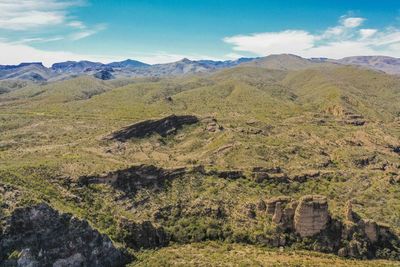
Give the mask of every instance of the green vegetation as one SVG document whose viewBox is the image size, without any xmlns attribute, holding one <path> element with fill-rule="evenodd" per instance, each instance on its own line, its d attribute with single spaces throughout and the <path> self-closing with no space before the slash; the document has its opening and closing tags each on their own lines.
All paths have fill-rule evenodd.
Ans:
<svg viewBox="0 0 400 267">
<path fill-rule="evenodd" d="M 380 260 L 368 261 L 346 260 L 335 256 L 312 252 L 287 250 L 279 251 L 256 246 L 236 244 L 229 244 L 217 242 L 208 242 L 204 243 L 196 243 L 188 245 L 175 245 L 155 251 L 146 251 L 138 254 L 138 261 L 129 266 L 308 266 L 312 267 L 323 266 L 375 266 L 396 266 L 394 262 Z"/>
<path fill-rule="evenodd" d="M 42 85 L 16 86 L 0 95 L 0 186 L 7 187 L 7 193 L 0 197 L 1 213 L 8 215 L 16 207 L 44 201 L 63 212 L 69 212 L 80 218 L 88 220 L 91 225 L 120 244 L 118 222 L 124 217 L 136 222 L 147 221 L 162 227 L 177 245 L 154 251 L 133 252 L 139 259 L 137 266 L 206 265 L 260 266 L 269 264 L 275 266 L 319 266 L 326 265 L 349 266 L 369 266 L 365 262 L 349 261 L 322 254 L 290 250 L 282 252 L 254 246 L 260 237 L 275 238 L 275 227 L 269 215 L 258 211 L 254 219 L 247 215 L 252 206 L 275 196 L 286 195 L 297 198 L 307 194 L 320 194 L 328 196 L 330 211 L 335 218 L 342 218 L 346 201 L 353 200 L 354 210 L 362 216 L 387 224 L 396 230 L 400 231 L 400 160 L 395 148 L 400 146 L 400 81 L 398 77 L 352 67 L 322 66 L 310 69 L 300 66 L 290 71 L 285 68 L 270 70 L 257 65 L 230 69 L 211 74 L 176 78 L 100 81 L 90 77 L 83 77 Z M 190 174 L 168 181 L 160 188 L 145 188 L 129 196 L 109 185 L 101 184 L 79 187 L 75 183 L 80 176 L 102 174 L 140 164 L 150 164 L 166 168 L 205 166 L 207 170 L 243 170 L 247 177 L 234 180 L 220 178 L 215 175 Z M 185 127 L 175 135 L 163 137 L 157 135 L 121 143 L 102 139 L 111 132 L 138 121 L 167 116 L 173 114 L 198 115 L 200 123 Z M 319 173 L 314 177 L 284 182 L 277 180 L 256 181 L 252 177 L 252 167 L 281 168 L 286 176 L 291 177 Z M 372 266 L 390 266 L 390 262 L 377 261 L 368 263 Z M 223 129 L 209 130 L 213 118 Z"/>
</svg>

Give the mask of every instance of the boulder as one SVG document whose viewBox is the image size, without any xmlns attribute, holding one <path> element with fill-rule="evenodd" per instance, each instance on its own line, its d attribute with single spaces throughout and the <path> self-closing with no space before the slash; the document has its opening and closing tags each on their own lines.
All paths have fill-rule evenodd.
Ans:
<svg viewBox="0 0 400 267">
<path fill-rule="evenodd" d="M 328 205 L 326 197 L 317 195 L 312 195 L 308 196 L 305 196 L 301 198 L 297 207 L 295 211 L 294 219 L 294 223 L 295 231 L 302 237 L 309 237 L 315 235 L 319 233 L 326 228 L 328 223 L 329 219 Z"/>
</svg>

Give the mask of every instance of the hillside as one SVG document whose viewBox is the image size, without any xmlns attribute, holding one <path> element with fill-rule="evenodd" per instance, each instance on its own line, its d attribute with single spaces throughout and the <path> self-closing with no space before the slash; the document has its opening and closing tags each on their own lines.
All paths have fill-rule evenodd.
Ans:
<svg viewBox="0 0 400 267">
<path fill-rule="evenodd" d="M 80 260 L 75 251 L 63 247 L 61 256 L 35 243 L 11 243 L 21 237 L 17 230 L 20 221 L 28 233 L 45 233 L 41 236 L 58 244 L 75 240 L 74 236 L 84 234 L 97 250 L 117 262 L 131 262 L 129 266 L 208 265 L 313 266 L 333 265 L 346 266 L 395 266 L 400 259 L 400 204 L 400 77 L 358 67 L 308 60 L 293 55 L 282 55 L 234 63 L 229 67 L 210 66 L 211 62 L 183 60 L 175 63 L 132 68 L 137 73 L 147 72 L 151 67 L 163 75 L 120 76 L 110 80 L 95 79 L 92 74 L 41 84 L 17 84 L 1 83 L 0 106 L 0 201 L 1 212 L 0 261 L 11 263 L 28 256 L 46 264 L 54 260 Z M 104 263 L 109 260 L 88 250 L 82 250 L 82 257 Z M 58 233 L 58 225 L 69 221 L 67 230 Z M 50 234 L 40 221 L 52 218 L 49 223 Z M 41 258 L 40 248 L 49 253 L 48 258 Z M 40 214 L 30 217 L 23 214 Z"/>
<path fill-rule="evenodd" d="M 381 56 L 356 56 L 354 57 L 347 57 L 337 61 L 339 63 L 349 65 L 356 65 L 368 68 L 385 72 L 389 74 L 396 74 L 396 75 L 400 74 L 400 59 L 391 57 Z"/>
</svg>

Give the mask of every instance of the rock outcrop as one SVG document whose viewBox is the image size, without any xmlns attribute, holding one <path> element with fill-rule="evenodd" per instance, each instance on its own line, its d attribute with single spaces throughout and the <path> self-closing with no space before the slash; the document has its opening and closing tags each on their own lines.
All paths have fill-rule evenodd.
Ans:
<svg viewBox="0 0 400 267">
<path fill-rule="evenodd" d="M 294 223 L 295 231 L 302 237 L 308 237 L 317 234 L 326 228 L 329 220 L 328 205 L 326 197 L 322 196 L 314 195 L 312 196 L 305 196 L 301 198 L 295 212 L 294 219 Z"/>
<path fill-rule="evenodd" d="M 102 70 L 94 74 L 94 77 L 98 79 L 105 80 L 110 80 L 115 78 L 112 74 L 112 69 L 108 70 Z"/>
<path fill-rule="evenodd" d="M 356 213 L 352 209 L 352 203 L 348 201 L 345 211 L 345 220 L 341 221 L 331 217 L 328 210 L 328 203 L 326 197 L 318 195 L 308 195 L 300 198 L 298 202 L 286 196 L 276 197 L 266 201 L 266 211 L 272 218 L 272 222 L 278 227 L 278 233 L 282 231 L 290 235 L 295 234 L 303 241 L 307 248 L 326 252 L 335 253 L 343 257 L 364 259 L 379 258 L 385 258 L 400 259 L 400 238 L 389 227 L 378 223 L 372 220 L 363 219 Z M 290 238 L 287 242 L 272 242 L 272 245 L 286 243 L 290 243 Z"/>
<path fill-rule="evenodd" d="M 148 120 L 140 122 L 134 124 L 117 131 L 106 137 L 106 139 L 117 140 L 123 142 L 133 138 L 143 138 L 151 135 L 156 133 L 164 137 L 169 135 L 174 134 L 185 125 L 190 125 L 199 122 L 199 120 L 196 116 L 186 115 L 179 116 L 175 115 L 173 115 L 157 120 Z"/>
<path fill-rule="evenodd" d="M 99 183 L 109 184 L 118 189 L 127 193 L 134 193 L 140 188 L 152 188 L 154 189 L 161 188 L 165 181 L 172 179 L 185 174 L 186 172 L 186 168 L 169 169 L 158 168 L 152 165 L 140 165 L 136 166 L 133 166 L 129 168 L 115 171 L 109 173 L 105 175 L 95 176 L 83 176 L 78 179 L 78 184 L 82 186 L 90 184 L 94 184 Z"/>
<path fill-rule="evenodd" d="M 40 204 L 35 206 L 24 208 L 19 208 L 15 210 L 8 220 L 0 241 L 0 266 L 122 266 L 129 261 L 129 257 L 124 253 L 116 248 L 108 237 L 91 228 L 87 222 L 78 219 L 69 214 L 61 214 L 46 204 Z M 18 256 L 10 257 L 11 254 Z"/>
</svg>

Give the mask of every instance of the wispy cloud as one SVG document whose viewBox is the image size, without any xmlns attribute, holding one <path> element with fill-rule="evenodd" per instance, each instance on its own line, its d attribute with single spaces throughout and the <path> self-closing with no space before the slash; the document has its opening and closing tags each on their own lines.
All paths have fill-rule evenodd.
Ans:
<svg viewBox="0 0 400 267">
<path fill-rule="evenodd" d="M 46 34 L 46 30 L 51 29 L 64 30 L 62 31 L 71 32 L 61 39 L 79 40 L 90 36 L 100 31 L 105 29 L 105 24 L 99 24 L 90 27 L 78 19 L 74 18 L 69 11 L 71 7 L 82 6 L 85 4 L 85 0 L 17 0 L 0 0 L 0 29 L 8 31 L 19 32 L 22 34 L 35 30 L 36 34 Z M 34 42 L 41 40 L 54 39 L 49 37 L 37 36 L 27 38 L 25 37 L 21 38 L 21 42 L 26 42 L 30 39 Z"/>
<path fill-rule="evenodd" d="M 42 0 L 38 1 L 32 0 L 0 0 L 0 29 L 22 31 L 29 30 L 35 28 L 59 25 L 67 21 L 67 16 L 68 14 L 67 9 L 73 6 L 82 5 L 83 1 L 71 1 L 49 0 Z"/>
<path fill-rule="evenodd" d="M 361 17 L 348 17 L 344 16 L 339 19 L 338 25 L 330 27 L 319 33 L 313 33 L 303 30 L 292 30 L 290 29 L 278 32 L 268 32 L 243 35 L 230 36 L 223 39 L 226 43 L 233 45 L 233 51 L 247 52 L 260 56 L 272 54 L 289 53 L 296 54 L 305 57 L 324 57 L 339 58 L 356 55 L 384 55 L 400 57 L 400 29 L 392 27 L 388 27 L 380 30 L 376 29 L 364 28 L 362 26 L 366 19 Z"/>
<path fill-rule="evenodd" d="M 83 25 L 81 27 L 77 27 L 82 30 L 81 31 L 73 33 L 68 37 L 72 40 L 78 40 L 86 38 L 99 32 L 107 28 L 105 24 L 99 24 L 90 29 Z"/>
</svg>

